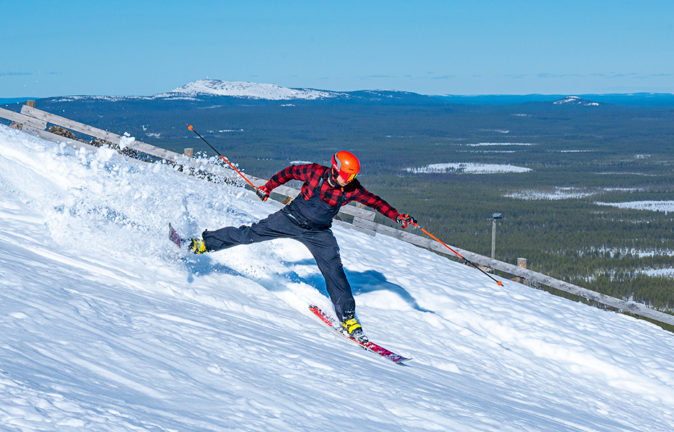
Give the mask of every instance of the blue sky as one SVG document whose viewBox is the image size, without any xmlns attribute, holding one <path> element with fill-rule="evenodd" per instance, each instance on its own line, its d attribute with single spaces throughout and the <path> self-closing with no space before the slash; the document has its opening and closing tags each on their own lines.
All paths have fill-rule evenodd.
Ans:
<svg viewBox="0 0 674 432">
<path fill-rule="evenodd" d="M 657 92 L 674 93 L 674 1 L 347 1 L 62 1 L 0 0 L 0 38 L 3 48 L 0 57 L 0 98 L 83 94 L 100 95 L 153 95 L 201 78 L 272 83 L 288 87 L 307 87 L 334 90 L 383 89 L 407 90 L 427 94 L 559 94 Z"/>
</svg>

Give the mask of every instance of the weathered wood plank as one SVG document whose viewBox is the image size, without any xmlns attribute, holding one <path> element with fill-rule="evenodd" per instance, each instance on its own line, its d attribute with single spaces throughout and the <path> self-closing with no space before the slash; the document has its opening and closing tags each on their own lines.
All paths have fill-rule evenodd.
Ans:
<svg viewBox="0 0 674 432">
<path fill-rule="evenodd" d="M 355 202 L 354 205 L 356 209 L 364 211 L 357 217 L 364 219 L 368 221 L 374 221 L 377 212 L 372 209 L 369 208 L 363 204 L 359 202 Z"/>
<path fill-rule="evenodd" d="M 90 144 L 68 138 L 64 137 L 60 135 L 54 134 L 43 129 L 34 129 L 29 127 L 29 128 L 24 129 L 24 132 L 41 137 L 41 138 L 57 143 L 64 143 L 70 146 L 78 149 L 83 148 L 89 150 L 96 150 L 97 148 Z"/>
<path fill-rule="evenodd" d="M 333 222 L 333 226 L 337 226 L 344 227 L 350 229 L 354 229 L 357 231 L 361 232 L 370 236 L 374 236 L 375 234 L 374 232 L 367 228 L 362 228 L 351 223 L 336 219 Z"/>
<path fill-rule="evenodd" d="M 46 122 L 55 124 L 69 129 L 105 140 L 119 145 L 120 135 L 97 128 L 78 122 L 53 114 L 26 105 L 22 105 L 21 113 L 41 120 Z"/>
<path fill-rule="evenodd" d="M 358 217 L 354 217 L 353 219 L 352 226 L 358 230 L 370 236 L 375 236 L 376 232 L 370 228 L 371 227 L 367 224 L 369 221 L 363 219 Z"/>
<path fill-rule="evenodd" d="M 352 216 L 357 217 L 366 221 L 370 221 L 374 220 L 375 212 L 361 208 L 359 208 L 353 205 L 346 205 L 342 207 L 339 211 Z"/>
<path fill-rule="evenodd" d="M 105 130 L 94 127 L 34 108 L 24 105 L 21 112 L 25 115 L 41 121 L 47 123 L 51 123 L 91 136 L 119 145 L 122 136 Z M 184 155 L 158 147 L 139 141 L 135 140 L 130 148 L 137 151 L 174 162 L 187 163 L 189 159 Z"/>
<path fill-rule="evenodd" d="M 187 165 L 190 159 L 181 154 L 164 149 L 144 143 L 139 141 L 135 141 L 130 147 L 131 149 L 163 159 L 168 160 L 174 162 L 183 162 Z"/>
<path fill-rule="evenodd" d="M 9 110 L 0 107 L 0 117 L 25 125 L 29 126 L 34 129 L 40 129 L 44 130 L 46 128 L 47 122 Z"/>
</svg>

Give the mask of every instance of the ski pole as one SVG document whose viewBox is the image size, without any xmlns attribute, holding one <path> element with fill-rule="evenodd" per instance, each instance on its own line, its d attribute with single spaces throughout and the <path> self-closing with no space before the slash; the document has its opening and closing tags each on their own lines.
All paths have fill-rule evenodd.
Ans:
<svg viewBox="0 0 674 432">
<path fill-rule="evenodd" d="M 503 286 L 503 283 L 501 281 L 497 280 L 475 264 L 460 254 L 441 240 L 439 239 L 424 228 L 415 223 L 414 226 L 418 228 L 434 240 L 438 242 L 448 249 L 464 261 L 483 273 L 488 277 L 494 281 L 500 286 Z"/>
<path fill-rule="evenodd" d="M 192 125 L 188 125 L 188 129 L 192 131 L 202 140 L 214 151 L 237 173 L 254 189 L 257 190 L 259 189 L 235 167 L 230 161 L 226 158 L 197 132 Z"/>
</svg>

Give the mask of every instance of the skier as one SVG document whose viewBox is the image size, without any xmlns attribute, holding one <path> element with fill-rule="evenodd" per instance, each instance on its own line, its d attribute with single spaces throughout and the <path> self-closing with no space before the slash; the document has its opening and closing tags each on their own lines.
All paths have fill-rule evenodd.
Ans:
<svg viewBox="0 0 674 432">
<path fill-rule="evenodd" d="M 299 195 L 288 205 L 264 219 L 250 226 L 226 227 L 213 231 L 204 230 L 201 239 L 191 238 L 190 249 L 195 254 L 216 251 L 242 244 L 248 244 L 280 238 L 292 238 L 304 244 L 312 254 L 325 280 L 328 293 L 344 331 L 359 342 L 368 342 L 355 313 L 355 302 L 341 262 L 339 248 L 331 229 L 332 221 L 341 207 L 351 201 L 358 201 L 376 210 L 400 224 L 404 229 L 409 223 L 416 224 L 416 220 L 407 214 L 401 214 L 380 197 L 366 190 L 355 178 L 361 170 L 359 160 L 350 151 L 339 151 L 333 155 L 331 168 L 317 164 L 295 165 L 289 166 L 274 175 L 265 185 L 258 188 L 256 194 L 265 202 L 273 189 L 291 180 L 299 180 L 304 182 Z"/>
</svg>

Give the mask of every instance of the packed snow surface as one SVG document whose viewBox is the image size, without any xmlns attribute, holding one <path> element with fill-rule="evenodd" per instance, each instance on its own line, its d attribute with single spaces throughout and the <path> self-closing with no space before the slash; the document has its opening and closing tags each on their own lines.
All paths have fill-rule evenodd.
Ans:
<svg viewBox="0 0 674 432">
<path fill-rule="evenodd" d="M 338 226 L 334 228 L 348 277 L 352 283 L 364 328 L 373 340 L 414 360 L 405 368 L 363 350 L 334 333 L 307 310 L 311 302 L 331 311 L 322 279 L 309 253 L 298 243 L 284 239 L 195 257 L 181 252 L 166 238 L 169 220 L 185 235 L 198 235 L 203 229 L 250 223 L 278 209 L 278 204 L 260 202 L 254 194 L 236 186 L 204 182 L 175 171 L 169 166 L 128 160 L 108 149 L 72 150 L 0 125 L 0 423 L 2 431 L 211 431 L 234 430 L 273 431 L 670 431 L 674 429 L 674 346 L 671 334 L 650 323 L 567 300 L 506 280 L 502 288 L 476 270 L 386 236 L 373 237 Z"/>
<path fill-rule="evenodd" d="M 323 98 L 334 97 L 335 93 L 308 89 L 292 89 L 272 84 L 205 79 L 191 82 L 173 90 L 170 94 L 182 94 L 191 96 L 202 95 L 210 95 L 240 97 L 244 97 L 256 99 L 279 100 L 304 99 L 311 100 Z"/>
</svg>

